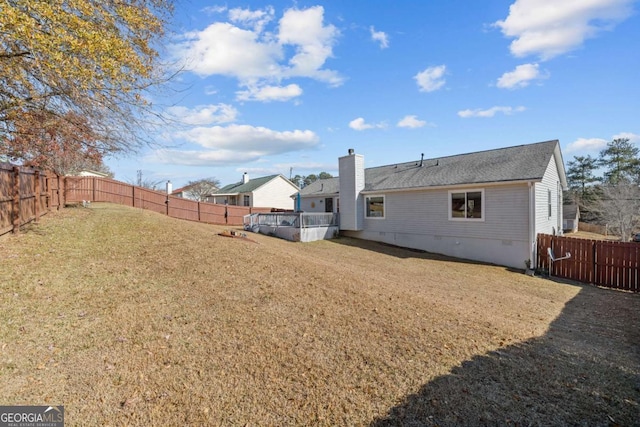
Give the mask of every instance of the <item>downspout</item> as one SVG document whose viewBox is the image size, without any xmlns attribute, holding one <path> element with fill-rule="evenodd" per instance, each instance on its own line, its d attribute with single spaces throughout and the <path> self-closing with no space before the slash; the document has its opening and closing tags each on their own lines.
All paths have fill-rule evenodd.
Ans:
<svg viewBox="0 0 640 427">
<path fill-rule="evenodd" d="M 529 248 L 531 264 L 531 268 L 535 270 L 537 268 L 536 261 L 536 255 L 537 251 L 535 227 L 535 183 L 532 182 L 528 182 L 529 196 Z"/>
</svg>

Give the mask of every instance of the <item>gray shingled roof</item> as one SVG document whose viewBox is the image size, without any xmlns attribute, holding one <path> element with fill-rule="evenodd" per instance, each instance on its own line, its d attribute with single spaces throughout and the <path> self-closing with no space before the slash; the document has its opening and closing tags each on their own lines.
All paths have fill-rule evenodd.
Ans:
<svg viewBox="0 0 640 427">
<path fill-rule="evenodd" d="M 474 184 L 541 180 L 559 142 L 554 140 L 543 142 L 471 153 L 424 160 L 420 167 L 420 160 L 365 169 L 365 191 L 369 192 L 374 191 Z M 338 177 L 327 180 L 319 180 L 301 190 L 301 196 L 321 195 L 340 191 Z M 320 191 L 321 184 L 324 184 L 324 190 Z"/>
<path fill-rule="evenodd" d="M 333 177 L 331 178 L 321 179 L 317 180 L 306 186 L 300 191 L 301 196 L 318 196 L 335 195 L 339 193 L 339 177 Z"/>
</svg>

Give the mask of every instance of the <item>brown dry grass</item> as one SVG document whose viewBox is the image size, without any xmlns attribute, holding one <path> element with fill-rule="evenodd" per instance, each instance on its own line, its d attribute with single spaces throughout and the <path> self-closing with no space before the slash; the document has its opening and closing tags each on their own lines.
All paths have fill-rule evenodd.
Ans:
<svg viewBox="0 0 640 427">
<path fill-rule="evenodd" d="M 77 208 L 50 215 L 21 235 L 0 238 L 0 404 L 65 404 L 67 425 L 530 425 L 640 425 L 640 296 L 573 284 L 559 283 L 494 266 L 471 263 L 350 239 L 301 244 L 251 234 L 256 243 L 217 236 L 224 228 L 170 219 L 157 214 L 118 206 L 94 204 L 90 209 Z"/>
<path fill-rule="evenodd" d="M 576 231 L 578 232 L 564 234 L 566 237 L 570 237 L 577 238 L 595 240 L 617 241 L 621 241 L 620 236 L 610 235 L 605 235 L 597 233 L 584 231 Z"/>
</svg>

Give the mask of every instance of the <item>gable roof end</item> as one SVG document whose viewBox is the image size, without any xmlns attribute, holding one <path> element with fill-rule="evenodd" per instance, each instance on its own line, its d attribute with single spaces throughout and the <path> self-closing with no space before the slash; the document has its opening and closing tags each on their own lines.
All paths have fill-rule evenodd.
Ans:
<svg viewBox="0 0 640 427">
<path fill-rule="evenodd" d="M 298 188 L 281 174 L 277 174 L 273 175 L 252 179 L 245 183 L 239 182 L 232 184 L 230 184 L 216 191 L 213 195 L 232 195 L 242 193 L 248 193 L 252 192 L 273 180 L 280 177 L 290 184 L 296 191 Z"/>
</svg>

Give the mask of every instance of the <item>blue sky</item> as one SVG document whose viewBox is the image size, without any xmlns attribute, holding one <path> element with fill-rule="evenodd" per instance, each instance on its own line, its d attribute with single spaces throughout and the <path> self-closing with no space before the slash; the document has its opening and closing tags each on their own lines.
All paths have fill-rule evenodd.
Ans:
<svg viewBox="0 0 640 427">
<path fill-rule="evenodd" d="M 172 34 L 164 46 L 163 58 L 184 68 L 173 86 L 180 91 L 167 98 L 156 97 L 153 104 L 174 120 L 161 129 L 155 139 L 165 148 L 144 148 L 138 155 L 106 160 L 116 179 L 133 182 L 139 169 L 148 180 L 171 180 L 175 188 L 200 178 L 215 177 L 224 185 L 239 181 L 243 171 L 254 177 L 280 173 L 306 175 L 325 171 L 337 176 L 337 158 L 352 148 L 364 156 L 366 167 L 416 160 L 422 154 L 431 158 L 555 139 L 560 140 L 565 162 L 577 155 L 595 155 L 612 139 L 623 136 L 640 145 L 640 18 L 637 0 L 555 0 L 309 1 L 253 1 L 220 3 L 196 0 L 178 0 Z"/>
</svg>

